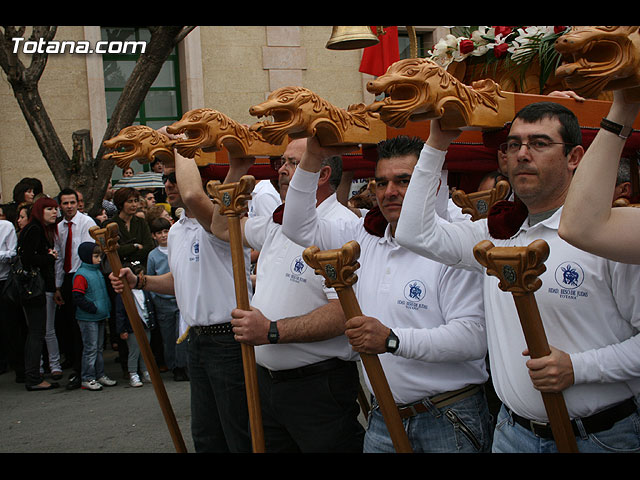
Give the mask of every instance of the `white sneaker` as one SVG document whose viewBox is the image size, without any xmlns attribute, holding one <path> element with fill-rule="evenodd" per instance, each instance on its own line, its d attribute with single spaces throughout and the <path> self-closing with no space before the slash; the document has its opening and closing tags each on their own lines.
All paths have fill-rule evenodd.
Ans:
<svg viewBox="0 0 640 480">
<path fill-rule="evenodd" d="M 142 371 L 142 381 L 145 383 L 151 383 L 151 379 L 150 375 L 148 371 L 144 371 L 143 373 Z"/>
<path fill-rule="evenodd" d="M 106 375 L 104 375 L 97 380 L 101 385 L 106 386 L 113 386 L 117 384 L 117 381 L 111 379 Z"/>
<path fill-rule="evenodd" d="M 143 386 L 143 384 L 140 380 L 139 374 L 135 373 L 131 373 L 130 375 L 130 379 L 129 383 L 131 387 L 139 387 Z"/>
<path fill-rule="evenodd" d="M 102 389 L 102 385 L 100 385 L 97 381 L 93 379 L 89 381 L 82 381 L 81 386 L 82 389 L 92 390 L 95 391 L 100 390 Z"/>
</svg>

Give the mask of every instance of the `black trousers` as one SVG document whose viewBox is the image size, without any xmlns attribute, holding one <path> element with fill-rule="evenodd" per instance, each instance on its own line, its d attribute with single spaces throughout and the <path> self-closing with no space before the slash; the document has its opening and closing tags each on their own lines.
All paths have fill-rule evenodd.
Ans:
<svg viewBox="0 0 640 480">
<path fill-rule="evenodd" d="M 55 327 L 61 354 L 64 354 L 67 362 L 71 362 L 71 367 L 73 371 L 79 374 L 81 370 L 81 362 L 83 345 L 81 335 L 75 315 L 76 308 L 73 302 L 72 294 L 73 280 L 74 273 L 68 273 L 64 275 L 61 293 L 64 303 L 56 309 Z"/>
<path fill-rule="evenodd" d="M 357 400 L 359 389 L 359 375 L 356 362 L 345 362 L 334 360 L 339 366 L 328 370 L 283 380 L 273 377 L 266 368 L 259 367 L 257 372 L 265 440 L 266 453 L 279 452 L 299 452 L 303 453 L 340 452 L 361 453 L 364 439 L 364 428 L 358 420 L 360 408 Z"/>
<path fill-rule="evenodd" d="M 25 382 L 25 386 L 34 386 L 39 384 L 43 381 L 43 377 L 40 371 L 40 363 L 43 350 L 46 325 L 46 304 L 43 296 L 42 302 L 38 302 L 34 304 L 24 305 L 23 306 L 27 327 L 27 335 L 24 350 Z"/>
</svg>

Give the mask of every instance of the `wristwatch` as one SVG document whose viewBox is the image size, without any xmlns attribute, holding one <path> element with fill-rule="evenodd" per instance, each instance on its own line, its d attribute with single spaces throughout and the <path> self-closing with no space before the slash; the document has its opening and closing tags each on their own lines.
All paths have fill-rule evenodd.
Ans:
<svg viewBox="0 0 640 480">
<path fill-rule="evenodd" d="M 387 338 L 385 344 L 386 348 L 386 352 L 393 353 L 398 349 L 399 345 L 399 340 L 396 334 L 391 330 Z"/>
<path fill-rule="evenodd" d="M 277 326 L 277 321 L 271 321 L 268 333 L 268 339 L 271 344 L 275 344 L 278 342 L 279 338 L 279 334 Z"/>
<path fill-rule="evenodd" d="M 621 138 L 628 139 L 634 129 L 630 126 L 625 126 L 612 121 L 606 118 L 602 118 L 600 125 L 600 127 L 621 137 Z"/>
</svg>

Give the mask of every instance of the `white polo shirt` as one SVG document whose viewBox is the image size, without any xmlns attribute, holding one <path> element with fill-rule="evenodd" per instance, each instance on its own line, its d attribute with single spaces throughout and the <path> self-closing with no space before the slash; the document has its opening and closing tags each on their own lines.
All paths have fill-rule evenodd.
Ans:
<svg viewBox="0 0 640 480">
<path fill-rule="evenodd" d="M 272 215 L 249 218 L 245 224 L 244 230 L 245 238 L 252 248 L 261 251 L 258 262 L 255 292 L 251 304 L 271 320 L 304 315 L 326 304 L 329 299 L 338 299 L 334 289 L 325 288 L 323 277 L 316 275 L 313 269 L 306 264 L 302 258 L 305 247 L 296 244 L 283 235 L 281 225 L 274 222 Z M 345 336 L 341 335 L 324 341 L 304 343 L 268 344 L 255 347 L 256 363 L 271 370 L 284 370 L 315 363 L 332 358 L 347 360 L 357 359 L 358 355 L 352 350 Z M 320 216 L 357 218 L 352 212 L 338 202 L 334 193 L 316 208 Z"/>
<path fill-rule="evenodd" d="M 525 246 L 538 239 L 545 240 L 550 246 L 550 256 L 545 262 L 546 271 L 540 275 L 542 286 L 535 295 L 549 344 L 570 354 L 576 383 L 563 392 L 570 417 L 585 417 L 640 393 L 640 267 L 613 262 L 577 249 L 560 238 L 557 233 L 562 208 L 548 218 L 530 228 L 527 219 L 514 236 L 507 240 L 490 238 L 486 221 L 450 223 L 435 222 L 430 194 L 437 186 L 438 172 L 444 162 L 444 153 L 425 146 L 412 177 L 397 230 L 397 237 L 400 243 L 420 254 L 461 268 L 484 272 L 484 268 L 473 257 L 473 247 L 482 240 L 489 239 L 496 246 Z M 540 393 L 533 388 L 522 351 L 527 347 L 512 294 L 499 289 L 497 277 L 484 275 L 484 290 L 488 340 L 493 383 L 500 399 L 517 414 L 533 420 L 548 421 Z"/>
<path fill-rule="evenodd" d="M 318 175 L 298 168 L 289 185 L 283 226 L 285 233 L 295 241 L 318 246 L 322 250 L 339 248 L 353 239 L 360 244 L 360 268 L 356 272 L 358 279 L 353 288 L 363 314 L 377 318 L 399 336 L 399 349 L 393 354 L 386 353 L 378 355 L 397 405 L 411 403 L 433 395 L 458 389 L 471 384 L 483 384 L 488 378 L 485 359 L 487 350 L 484 323 L 481 281 L 479 274 L 450 268 L 419 256 L 399 246 L 391 235 L 388 225 L 383 237 L 370 234 L 364 228 L 364 218 L 340 219 L 315 216 L 311 207 Z"/>
<path fill-rule="evenodd" d="M 174 278 L 175 295 L 183 322 L 189 326 L 199 326 L 219 324 L 231 321 L 231 311 L 237 307 L 230 244 L 219 239 L 205 230 L 196 219 L 187 217 L 183 213 L 182 217 L 169 229 L 168 242 L 168 264 Z M 250 299 L 252 294 L 252 287 L 249 275 L 250 257 L 250 250 L 244 247 L 247 286 Z"/>
<path fill-rule="evenodd" d="M 0 280 L 5 280 L 8 278 L 10 267 L 10 262 L 17 254 L 17 234 L 14 226 L 10 221 L 4 220 L 0 220 Z"/>
</svg>

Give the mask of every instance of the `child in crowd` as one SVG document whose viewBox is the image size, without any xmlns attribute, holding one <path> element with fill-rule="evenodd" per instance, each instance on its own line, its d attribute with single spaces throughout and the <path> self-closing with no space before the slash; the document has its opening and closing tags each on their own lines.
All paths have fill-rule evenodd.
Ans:
<svg viewBox="0 0 640 480">
<path fill-rule="evenodd" d="M 186 368 L 187 362 L 186 343 L 177 344 L 180 319 L 180 315 L 175 296 L 151 292 L 151 296 L 156 314 L 156 319 L 161 331 L 164 348 L 164 357 L 167 367 L 172 370 L 175 381 L 185 381 L 189 379 Z M 147 275 L 159 275 L 169 272 L 167 252 L 167 240 L 171 222 L 164 217 L 154 218 L 150 225 L 151 234 L 158 246 L 150 252 L 147 261 Z"/>
<path fill-rule="evenodd" d="M 83 347 L 81 366 L 81 388 L 94 391 L 101 390 L 103 386 L 112 386 L 118 383 L 104 374 L 103 350 L 106 320 L 109 316 L 111 304 L 103 274 L 100 269 L 101 253 L 100 246 L 93 242 L 82 242 L 78 248 L 78 256 L 83 261 L 73 277 L 73 300 L 76 307 L 76 317 L 82 337 Z"/>
<path fill-rule="evenodd" d="M 126 341 L 128 349 L 127 367 L 129 374 L 129 384 L 133 387 L 141 387 L 143 382 L 150 383 L 151 379 L 143 358 L 141 354 L 141 351 L 129 318 L 125 309 L 121 294 L 117 294 L 115 299 L 116 321 L 116 327 L 121 339 Z M 151 335 L 151 331 L 155 326 L 155 313 L 149 292 L 136 289 L 131 290 L 139 316 L 142 321 L 147 340 L 150 341 Z M 137 274 L 143 269 L 140 267 L 134 267 L 133 270 Z"/>
</svg>

